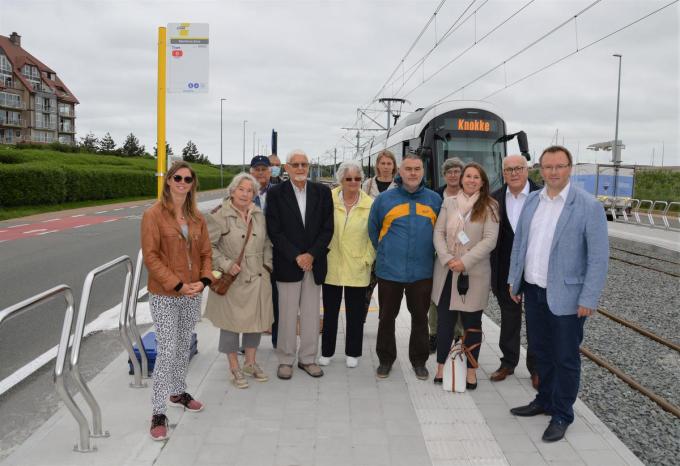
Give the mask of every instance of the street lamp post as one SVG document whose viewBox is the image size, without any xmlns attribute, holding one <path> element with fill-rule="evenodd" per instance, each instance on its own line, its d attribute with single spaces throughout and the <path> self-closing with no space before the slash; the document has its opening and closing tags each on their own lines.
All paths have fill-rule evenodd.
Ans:
<svg viewBox="0 0 680 466">
<path fill-rule="evenodd" d="M 223 103 L 226 99 L 221 97 L 220 102 L 220 187 L 223 188 Z"/>
<path fill-rule="evenodd" d="M 618 194 L 618 181 L 619 167 L 621 163 L 620 149 L 618 139 L 619 117 L 620 96 L 621 80 L 621 74 L 622 54 L 613 54 L 613 56 L 619 58 L 618 78 L 617 99 L 616 114 L 615 133 L 613 149 L 613 158 L 612 162 L 614 163 L 614 188 L 613 192 L 615 200 Z"/>
<path fill-rule="evenodd" d="M 243 166 L 243 170 L 245 173 L 245 132 L 247 120 L 243 120 L 243 157 L 242 162 Z"/>
</svg>

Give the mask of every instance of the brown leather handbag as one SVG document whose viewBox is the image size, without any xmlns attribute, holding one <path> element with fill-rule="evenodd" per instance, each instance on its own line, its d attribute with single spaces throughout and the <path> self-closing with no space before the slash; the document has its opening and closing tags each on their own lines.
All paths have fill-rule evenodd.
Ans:
<svg viewBox="0 0 680 466">
<path fill-rule="evenodd" d="M 221 277 L 212 281 L 210 285 L 210 289 L 217 294 L 221 295 L 225 295 L 236 278 L 236 276 L 231 274 L 226 271 L 222 271 Z M 242 249 L 236 263 L 240 266 L 244 256 L 246 246 L 251 235 L 252 229 L 252 219 L 248 225 L 245 241 Z"/>
</svg>

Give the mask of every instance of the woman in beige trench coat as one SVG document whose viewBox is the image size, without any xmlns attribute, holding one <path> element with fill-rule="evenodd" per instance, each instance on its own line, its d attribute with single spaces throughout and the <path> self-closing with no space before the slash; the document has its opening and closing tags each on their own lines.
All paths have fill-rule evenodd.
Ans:
<svg viewBox="0 0 680 466">
<path fill-rule="evenodd" d="M 476 329 L 480 332 L 468 333 L 465 344 L 471 346 L 481 342 L 481 321 L 483 310 L 487 307 L 490 290 L 491 274 L 489 255 L 496 245 L 499 228 L 497 202 L 490 196 L 488 178 L 481 166 L 473 162 L 465 166 L 461 175 L 461 189 L 458 194 L 445 199 L 436 222 L 433 240 L 437 256 L 434 267 L 432 299 L 438 306 L 437 341 L 437 372 L 433 382 L 442 383 L 443 368 L 448 356 L 453 338 L 454 325 L 460 315 L 464 330 Z M 473 390 L 477 385 L 475 363 L 468 356 L 467 388 Z M 458 279 L 461 274 L 467 276 L 469 287 L 462 297 L 458 290 Z M 479 354 L 479 347 L 470 352 L 476 360 Z"/>
<path fill-rule="evenodd" d="M 271 327 L 273 320 L 272 294 L 270 276 L 272 268 L 272 245 L 267 235 L 264 213 L 252 202 L 260 184 L 250 175 L 243 173 L 234 177 L 228 188 L 228 197 L 206 217 L 213 254 L 213 268 L 217 271 L 230 274 L 236 277 L 226 295 L 219 295 L 210 290 L 204 315 L 220 330 L 219 351 L 227 354 L 234 385 L 240 388 L 248 388 L 245 374 L 259 381 L 265 381 L 269 379 L 256 362 L 256 350 L 259 345 L 261 333 Z M 243 368 L 239 367 L 238 353 L 240 333 L 242 334 L 245 359 Z M 253 224 L 241 265 L 236 263 L 245 242 L 249 222 Z"/>
</svg>

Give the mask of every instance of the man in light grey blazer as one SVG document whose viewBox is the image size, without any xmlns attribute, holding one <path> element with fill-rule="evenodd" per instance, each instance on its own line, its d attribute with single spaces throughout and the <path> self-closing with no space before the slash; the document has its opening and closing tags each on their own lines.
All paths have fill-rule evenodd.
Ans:
<svg viewBox="0 0 680 466">
<path fill-rule="evenodd" d="M 532 335 L 528 350 L 535 355 L 540 384 L 536 398 L 527 405 L 511 409 L 511 413 L 518 416 L 551 415 L 551 420 L 542 437 L 545 442 L 560 440 L 574 419 L 573 405 L 577 397 L 580 379 L 580 360 L 579 347 L 582 340 L 585 320 L 595 311 L 606 280 L 608 264 L 608 232 L 604 210 L 595 197 L 570 183 L 572 160 L 570 152 L 562 146 L 551 146 L 544 150 L 539 161 L 541 174 L 545 182 L 545 189 L 530 193 L 523 208 L 514 237 L 508 280 L 510 295 L 516 303 L 524 296 L 528 334 Z"/>
</svg>

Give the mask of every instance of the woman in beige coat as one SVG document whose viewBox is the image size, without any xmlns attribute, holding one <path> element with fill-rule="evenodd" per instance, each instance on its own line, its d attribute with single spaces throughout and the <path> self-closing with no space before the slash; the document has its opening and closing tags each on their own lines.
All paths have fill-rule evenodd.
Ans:
<svg viewBox="0 0 680 466">
<path fill-rule="evenodd" d="M 460 315 L 464 329 L 476 329 L 480 331 L 468 333 L 465 344 L 471 346 L 481 342 L 481 321 L 483 311 L 488 303 L 491 275 L 489 256 L 496 244 L 499 228 L 497 202 L 490 196 L 488 179 L 481 165 L 468 162 L 461 175 L 461 192 L 445 199 L 436 222 L 433 240 L 437 255 L 434 268 L 432 300 L 438 305 L 437 346 L 437 372 L 434 383 L 442 383 L 444 365 L 451 347 L 455 323 Z M 475 364 L 468 356 L 467 389 L 475 389 L 477 385 Z M 468 289 L 462 296 L 459 292 L 459 277 L 463 280 L 467 277 Z M 479 355 L 479 346 L 470 352 L 476 361 Z"/>
<path fill-rule="evenodd" d="M 242 173 L 234 177 L 228 188 L 228 197 L 206 217 L 213 254 L 213 268 L 223 273 L 228 273 L 236 277 L 226 295 L 219 295 L 210 290 L 204 315 L 220 330 L 219 351 L 227 354 L 234 385 L 240 388 L 248 388 L 246 374 L 261 382 L 269 379 L 256 362 L 256 350 L 259 345 L 261 333 L 271 327 L 273 320 L 272 292 L 270 278 L 272 267 L 272 245 L 267 235 L 264 213 L 252 202 L 260 184 L 250 175 Z M 245 351 L 245 362 L 242 370 L 239 365 L 238 352 L 240 334 L 242 334 Z M 249 223 L 253 225 L 246 247 L 242 262 L 238 265 L 237 260 L 243 248 Z"/>
</svg>

